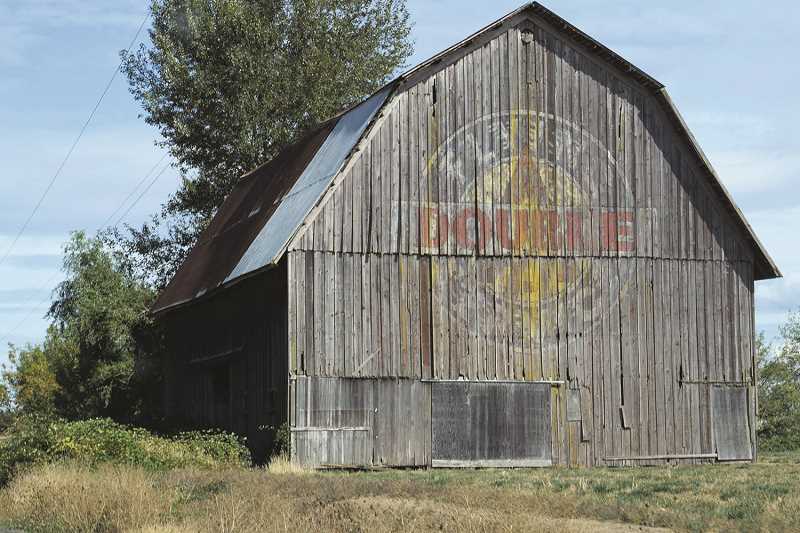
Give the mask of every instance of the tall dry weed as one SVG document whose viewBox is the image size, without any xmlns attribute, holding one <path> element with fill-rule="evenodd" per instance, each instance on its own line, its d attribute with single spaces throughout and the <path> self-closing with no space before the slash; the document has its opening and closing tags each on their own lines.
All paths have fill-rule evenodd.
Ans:
<svg viewBox="0 0 800 533">
<path fill-rule="evenodd" d="M 104 466 L 94 469 L 73 465 L 51 465 L 31 470 L 15 479 L 2 493 L 0 504 L 5 507 L 5 518 L 27 529 L 34 530 L 90 532 L 103 531 L 121 531 L 159 525 L 161 519 L 169 510 L 171 498 L 160 490 L 152 474 L 138 468 L 115 466 Z"/>
</svg>

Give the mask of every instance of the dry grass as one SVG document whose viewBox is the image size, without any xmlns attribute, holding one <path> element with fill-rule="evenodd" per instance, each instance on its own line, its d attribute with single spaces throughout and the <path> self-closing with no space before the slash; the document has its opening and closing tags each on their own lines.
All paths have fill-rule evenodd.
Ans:
<svg viewBox="0 0 800 533">
<path fill-rule="evenodd" d="M 106 467 L 93 471 L 77 466 L 52 465 L 19 477 L 0 495 L 0 507 L 8 517 L 34 530 L 95 531 L 97 524 L 104 524 L 104 529 L 119 531 L 128 528 L 144 527 L 152 522 L 152 516 L 161 514 L 168 509 L 169 503 L 162 500 L 156 483 L 152 476 L 141 470 L 127 467 Z"/>
<path fill-rule="evenodd" d="M 277 475 L 298 475 L 309 474 L 313 472 L 311 469 L 292 463 L 287 455 L 282 454 L 271 458 L 267 466 L 269 473 Z"/>
<path fill-rule="evenodd" d="M 779 461 L 754 465 L 572 470 L 568 469 L 456 471 L 311 472 L 294 468 L 284 460 L 277 460 L 266 469 L 145 471 L 130 467 L 108 467 L 91 470 L 69 465 L 43 467 L 27 473 L 0 492 L 0 521 L 32 531 L 223 531 L 467 531 L 635 531 L 654 526 L 686 531 L 800 531 L 800 462 L 797 456 L 780 456 Z"/>
</svg>

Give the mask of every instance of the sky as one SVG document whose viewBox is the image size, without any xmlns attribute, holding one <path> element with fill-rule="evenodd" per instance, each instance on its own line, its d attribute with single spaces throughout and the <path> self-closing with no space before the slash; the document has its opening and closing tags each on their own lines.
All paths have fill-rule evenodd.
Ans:
<svg viewBox="0 0 800 533">
<path fill-rule="evenodd" d="M 800 139 L 795 128 L 800 122 L 800 107 L 793 96 L 800 82 L 800 64 L 794 54 L 800 47 L 800 35 L 795 26 L 800 17 L 800 3 L 783 0 L 768 2 L 675 0 L 666 5 L 639 1 L 547 1 L 543 4 L 665 84 L 689 126 L 738 205 L 784 274 L 784 278 L 756 283 L 756 327 L 774 339 L 789 310 L 800 308 L 800 250 L 796 244 L 800 211 Z M 0 1 L 0 258 L 13 240 L 60 165 L 119 62 L 119 51 L 127 47 L 146 14 L 147 1 L 54 0 Z M 72 230 L 96 231 L 116 210 L 119 218 L 140 197 L 121 222 L 140 223 L 157 210 L 178 185 L 180 176 L 170 167 L 155 166 L 165 153 L 157 147 L 158 131 L 145 124 L 122 76 L 118 76 L 44 202 L 6 261 L 0 264 L 0 345 L 36 342 L 43 338 L 47 323 L 44 317 L 53 287 L 60 281 L 61 248 Z M 520 6 L 522 0 L 408 0 L 416 49 L 409 66 L 427 58 Z M 151 178 L 141 182 L 154 167 L 159 178 L 144 192 Z"/>
</svg>

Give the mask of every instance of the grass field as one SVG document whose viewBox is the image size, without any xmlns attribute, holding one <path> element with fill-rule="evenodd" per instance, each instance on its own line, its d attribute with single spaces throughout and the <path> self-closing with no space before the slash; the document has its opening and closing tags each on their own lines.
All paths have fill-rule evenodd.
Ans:
<svg viewBox="0 0 800 533">
<path fill-rule="evenodd" d="M 299 472 L 284 464 L 265 469 L 147 471 L 130 467 L 105 466 L 91 471 L 74 465 L 46 466 L 21 476 L 0 492 L 0 523 L 30 531 L 513 531 L 641 531 L 656 528 L 685 531 L 800 531 L 800 454 L 766 454 L 759 464 L 653 468 L 502 470 L 404 470 L 365 472 Z"/>
</svg>

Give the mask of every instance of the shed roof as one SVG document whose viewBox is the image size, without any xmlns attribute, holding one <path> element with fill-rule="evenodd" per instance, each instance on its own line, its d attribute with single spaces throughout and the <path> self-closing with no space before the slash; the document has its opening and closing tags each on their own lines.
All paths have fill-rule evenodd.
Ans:
<svg viewBox="0 0 800 533">
<path fill-rule="evenodd" d="M 187 303 L 212 291 L 253 274 L 278 262 L 294 232 L 328 186 L 388 95 L 391 86 L 386 86 L 366 100 L 339 116 L 328 121 L 283 150 L 272 160 L 247 174 L 238 182 L 171 281 L 154 304 L 153 311 L 157 313 Z"/>
<path fill-rule="evenodd" d="M 484 34 L 496 31 L 521 15 L 530 13 L 618 68 L 654 94 L 708 172 L 713 185 L 734 217 L 742 226 L 755 251 L 755 280 L 781 277 L 780 272 L 716 173 L 668 95 L 663 84 L 537 2 L 531 2 L 483 28 L 460 42 L 412 68 L 348 111 L 328 121 L 279 153 L 274 159 L 247 174 L 239 181 L 172 280 L 153 306 L 153 312 L 159 313 L 184 304 L 277 264 L 291 239 L 311 210 L 320 200 L 378 112 L 398 85 L 414 82 L 426 68 L 445 63 Z"/>
</svg>

